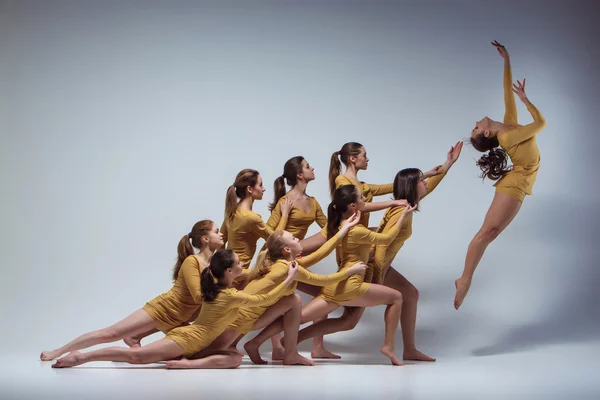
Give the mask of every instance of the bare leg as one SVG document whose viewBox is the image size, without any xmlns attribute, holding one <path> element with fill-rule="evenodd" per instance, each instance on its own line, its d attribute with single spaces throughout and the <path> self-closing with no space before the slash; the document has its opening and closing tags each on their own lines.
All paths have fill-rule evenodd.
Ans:
<svg viewBox="0 0 600 400">
<path fill-rule="evenodd" d="M 158 332 L 160 331 L 154 327 L 153 329 L 143 332 L 137 334 L 133 336 L 123 338 L 124 343 L 128 346 L 131 347 L 141 347 L 141 340 L 146 337 Z"/>
<path fill-rule="evenodd" d="M 507 227 L 517 214 L 521 206 L 521 202 L 511 197 L 504 193 L 496 192 L 481 228 L 472 240 L 469 245 L 466 257 L 464 270 L 462 276 L 455 281 L 456 293 L 454 301 L 454 307 L 458 310 L 465 298 L 470 287 L 475 270 L 483 255 L 488 245 Z"/>
<path fill-rule="evenodd" d="M 354 328 L 360 319 L 365 309 L 361 307 L 344 307 L 344 311 L 342 316 L 338 318 L 324 319 L 299 331 L 298 336 L 298 343 L 313 337 L 326 335 L 337 332 L 350 330 Z"/>
<path fill-rule="evenodd" d="M 329 351 L 324 347 L 324 340 L 322 335 L 314 336 L 312 345 L 311 356 L 314 359 L 340 359 L 340 356 Z M 297 286 L 297 289 L 314 297 L 317 297 L 323 288 L 299 282 Z M 328 318 L 326 317 L 313 321 L 313 325 Z"/>
<path fill-rule="evenodd" d="M 196 353 L 189 357 L 189 359 L 199 359 L 208 357 L 208 356 L 226 351 L 231 351 L 240 354 L 237 350 L 231 350 L 232 344 L 239 342 L 243 336 L 233 329 L 233 328 L 229 327 L 211 343 L 204 349 Z"/>
<path fill-rule="evenodd" d="M 229 351 L 234 351 L 240 354 L 239 352 L 231 347 L 238 343 L 244 335 L 242 335 L 229 326 L 225 331 L 214 340 L 211 344 L 201 351 L 191 356 L 190 359 L 198 359 L 208 357 L 216 352 Z M 257 319 L 252 328 L 252 330 L 262 329 L 271 323 L 283 314 L 293 308 L 298 300 L 295 295 L 290 295 L 281 298 L 279 301 L 267 308 L 265 312 Z M 249 354 L 252 359 L 253 355 Z"/>
<path fill-rule="evenodd" d="M 166 366 L 167 369 L 227 369 L 236 368 L 240 366 L 242 362 L 242 357 L 239 353 L 232 351 L 216 351 L 215 353 L 204 358 L 191 360 L 184 358 L 180 360 L 175 360 L 167 361 Z"/>
<path fill-rule="evenodd" d="M 283 365 L 314 365 L 313 362 L 301 356 L 297 351 L 297 335 L 301 317 L 302 303 L 301 297 L 295 293 L 293 307 L 282 316 L 271 323 L 265 330 L 266 332 L 271 325 L 282 326 L 285 333 L 283 344 L 285 351 L 283 358 Z M 245 348 L 253 363 L 258 364 L 264 364 L 268 363 L 260 358 L 259 349 L 260 345 L 264 342 L 266 335 L 261 333 L 263 335 L 257 340 L 253 339 L 245 344 Z"/>
<path fill-rule="evenodd" d="M 339 307 L 337 304 L 327 302 L 320 298 L 314 298 L 302 308 L 301 313 L 300 323 L 305 323 L 328 314 L 329 313 Z M 268 326 L 253 339 L 245 344 L 247 347 L 257 349 L 267 340 L 275 334 L 280 333 L 284 328 L 284 323 L 283 318 L 279 318 Z M 289 343 L 296 348 L 296 345 L 292 344 L 291 340 L 288 342 L 284 336 L 285 343 Z M 286 350 L 288 349 L 288 345 L 286 344 Z"/>
<path fill-rule="evenodd" d="M 173 359 L 182 355 L 185 350 L 175 342 L 169 339 L 162 339 L 146 346 L 138 348 L 127 348 L 115 346 L 99 350 L 82 353 L 78 351 L 74 351 L 56 361 L 52 366 L 54 368 L 67 368 L 83 364 L 92 361 L 102 361 L 125 362 L 133 364 L 147 364 L 160 361 Z"/>
<path fill-rule="evenodd" d="M 388 357 L 393 365 L 403 365 L 397 358 L 395 354 L 395 334 L 397 330 L 400 318 L 402 307 L 402 296 L 400 292 L 387 287 L 375 284 L 371 284 L 368 291 L 364 295 L 357 299 L 342 303 L 344 305 L 358 307 L 369 307 L 384 304 L 388 304 L 384 314 L 385 326 L 385 333 L 384 344 L 381 349 L 382 354 Z"/>
<path fill-rule="evenodd" d="M 401 274 L 392 267 L 387 270 L 384 281 L 384 285 L 401 292 L 403 300 L 401 318 L 401 326 L 404 348 L 403 359 L 407 360 L 428 361 L 435 361 L 435 359 L 428 356 L 417 350 L 415 342 L 415 331 L 417 311 L 417 304 L 419 296 L 418 290 Z"/>
<path fill-rule="evenodd" d="M 267 309 L 255 323 L 252 330 L 262 329 L 274 321 L 278 317 L 287 312 L 294 306 L 297 301 L 294 294 L 284 297 Z M 285 350 L 281 343 L 281 339 L 279 333 L 271 338 L 272 344 L 272 353 L 271 360 L 276 361 L 283 360 L 285 355 Z"/>
<path fill-rule="evenodd" d="M 50 351 L 43 351 L 40 356 L 41 361 L 49 361 L 54 359 L 65 353 L 82 349 L 99 344 L 112 342 L 147 331 L 151 329 L 155 329 L 155 322 L 145 310 L 141 309 L 136 311 L 124 319 L 109 327 L 84 334 L 65 345 L 57 349 Z"/>
</svg>

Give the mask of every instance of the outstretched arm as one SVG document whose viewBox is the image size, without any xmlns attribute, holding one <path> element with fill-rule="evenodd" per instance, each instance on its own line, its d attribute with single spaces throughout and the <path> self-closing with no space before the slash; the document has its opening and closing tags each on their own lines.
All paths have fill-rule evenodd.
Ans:
<svg viewBox="0 0 600 400">
<path fill-rule="evenodd" d="M 534 121 L 527 125 L 515 129 L 511 129 L 503 132 L 498 135 L 498 139 L 501 146 L 505 148 L 508 148 L 532 138 L 546 126 L 546 122 L 543 116 L 539 111 L 528 99 L 525 92 L 525 79 L 523 82 L 517 81 L 513 86 L 513 90 L 527 107 Z"/>
<path fill-rule="evenodd" d="M 504 60 L 504 71 L 503 80 L 505 109 L 504 124 L 511 125 L 518 125 L 516 104 L 512 87 L 512 73 L 510 60 L 510 56 L 505 47 L 496 41 L 492 42 L 492 44 L 497 50 L 500 55 Z"/>
<path fill-rule="evenodd" d="M 364 207 L 363 212 L 373 212 L 383 210 L 392 207 L 401 206 L 405 206 L 409 203 L 404 199 L 399 200 L 393 200 L 378 202 L 374 202 L 366 203 Z"/>
</svg>

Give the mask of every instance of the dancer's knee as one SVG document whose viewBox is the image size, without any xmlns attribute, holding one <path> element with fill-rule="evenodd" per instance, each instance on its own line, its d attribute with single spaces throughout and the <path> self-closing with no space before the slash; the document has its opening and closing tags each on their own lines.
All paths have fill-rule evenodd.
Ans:
<svg viewBox="0 0 600 400">
<path fill-rule="evenodd" d="M 340 323 L 341 327 L 343 331 L 353 330 L 359 322 L 361 314 L 359 313 L 348 313 L 350 314 L 345 314 L 343 315 L 338 319 Z"/>
<path fill-rule="evenodd" d="M 394 290 L 392 296 L 392 302 L 395 304 L 402 304 L 403 300 L 403 294 L 396 290 Z"/>
<path fill-rule="evenodd" d="M 109 342 L 116 341 L 122 339 L 122 335 L 120 331 L 117 329 L 113 327 L 110 327 L 103 329 L 99 332 L 100 338 L 103 342 Z"/>
<path fill-rule="evenodd" d="M 490 243 L 494 240 L 496 239 L 500 232 L 500 229 L 494 226 L 488 226 L 490 227 L 485 227 L 480 230 L 476 237 L 476 241 L 482 243 L 486 244 Z"/>
<path fill-rule="evenodd" d="M 143 349 L 144 348 L 133 348 L 135 349 L 130 349 L 127 353 L 128 362 L 131 364 L 145 364 L 149 362 L 148 357 Z"/>
<path fill-rule="evenodd" d="M 299 294 L 295 293 L 293 296 L 293 305 L 298 306 L 302 306 L 302 298 Z"/>
<path fill-rule="evenodd" d="M 417 288 L 411 285 L 411 286 L 404 291 L 403 296 L 403 300 L 406 302 L 417 302 L 420 294 Z"/>
</svg>

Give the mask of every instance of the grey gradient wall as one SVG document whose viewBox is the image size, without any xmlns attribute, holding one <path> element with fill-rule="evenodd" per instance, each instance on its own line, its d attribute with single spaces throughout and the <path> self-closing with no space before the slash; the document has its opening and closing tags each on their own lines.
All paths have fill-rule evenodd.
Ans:
<svg viewBox="0 0 600 400">
<path fill-rule="evenodd" d="M 515 79 L 527 78 L 527 93 L 549 122 L 538 138 L 542 161 L 533 196 L 527 198 L 516 220 L 487 251 L 463 308 L 457 313 L 452 307 L 453 281 L 461 272 L 467 245 L 479 227 L 494 194 L 492 183 L 479 180 L 475 161 L 480 155 L 469 147 L 414 220 L 414 233 L 393 264 L 422 291 L 417 336 L 420 347 L 435 356 L 490 354 L 560 342 L 596 339 L 599 332 L 597 247 L 598 239 L 597 117 L 599 100 L 597 11 L 593 1 L 229 2 L 153 2 L 1 1 L 0 6 L 0 171 L 2 194 L 0 309 L 3 352 L 35 352 L 59 345 L 82 332 L 114 323 L 168 288 L 178 240 L 200 219 L 222 220 L 225 191 L 242 167 L 261 171 L 269 190 L 254 209 L 266 219 L 273 181 L 289 157 L 301 154 L 316 168 L 317 180 L 308 189 L 325 208 L 328 202 L 327 175 L 330 155 L 348 140 L 364 143 L 372 163 L 360 178 L 373 183 L 390 182 L 398 169 L 415 166 L 426 170 L 444 161 L 449 146 L 469 135 L 475 121 L 486 115 L 499 120 L 503 116 L 502 60 L 488 42 L 495 39 L 506 45 L 511 54 Z M 373 352 L 382 341 L 382 308 L 369 311 L 355 330 L 327 338 L 335 351 Z M 323 273 L 336 269 L 331 258 L 314 268 Z M 519 103 L 520 122 L 532 121 L 525 108 Z M 370 217 L 375 225 L 382 213 Z"/>
</svg>

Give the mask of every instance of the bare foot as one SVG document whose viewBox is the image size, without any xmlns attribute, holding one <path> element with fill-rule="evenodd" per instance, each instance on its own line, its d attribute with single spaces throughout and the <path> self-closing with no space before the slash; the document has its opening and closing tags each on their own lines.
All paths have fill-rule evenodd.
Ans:
<svg viewBox="0 0 600 400">
<path fill-rule="evenodd" d="M 428 356 L 421 352 L 416 349 L 412 350 L 408 350 L 410 351 L 405 350 L 403 354 L 403 360 L 424 361 L 433 362 L 437 360 Z"/>
<path fill-rule="evenodd" d="M 398 366 L 403 366 L 404 364 L 399 361 L 396 356 L 393 348 L 390 348 L 384 345 L 380 350 L 382 354 L 389 358 L 392 364 Z"/>
<path fill-rule="evenodd" d="M 226 350 L 236 353 L 242 357 L 245 355 L 242 352 L 237 349 L 237 347 L 232 345 Z"/>
<path fill-rule="evenodd" d="M 314 347 L 312 351 L 311 352 L 311 358 L 316 359 L 341 359 L 341 356 L 338 355 L 331 352 L 327 350 L 323 347 Z"/>
<path fill-rule="evenodd" d="M 284 357 L 285 349 L 282 347 L 277 347 L 279 348 L 274 348 L 272 351 L 272 355 L 271 359 L 274 361 L 280 361 L 284 359 Z"/>
<path fill-rule="evenodd" d="M 81 359 L 81 353 L 78 351 L 73 351 L 66 356 L 59 359 L 52 366 L 52 368 L 67 368 L 79 365 L 83 363 Z"/>
<path fill-rule="evenodd" d="M 457 311 L 461 306 L 467 294 L 471 284 L 471 280 L 461 277 L 455 281 L 456 293 L 454 300 L 454 306 Z"/>
<path fill-rule="evenodd" d="M 136 348 L 141 347 L 141 341 L 140 339 L 136 339 L 132 337 L 130 338 L 124 338 L 123 340 L 125 344 L 131 348 Z"/>
<path fill-rule="evenodd" d="M 296 353 L 288 356 L 286 355 L 283 359 L 283 365 L 296 365 L 315 366 L 314 362 L 302 356 L 298 353 Z"/>
<path fill-rule="evenodd" d="M 186 358 L 182 358 L 178 360 L 171 360 L 166 362 L 166 368 L 169 369 L 187 369 L 192 368 L 191 361 Z"/>
<path fill-rule="evenodd" d="M 62 354 L 58 354 L 58 352 L 54 351 L 43 351 L 40 355 L 40 360 L 45 361 L 50 361 L 60 356 Z"/>
<path fill-rule="evenodd" d="M 254 364 L 268 364 L 268 362 L 264 360 L 260 357 L 259 348 L 250 341 L 249 341 L 244 344 L 244 348 L 246 351 L 251 360 Z"/>
</svg>

